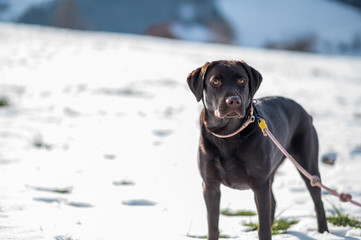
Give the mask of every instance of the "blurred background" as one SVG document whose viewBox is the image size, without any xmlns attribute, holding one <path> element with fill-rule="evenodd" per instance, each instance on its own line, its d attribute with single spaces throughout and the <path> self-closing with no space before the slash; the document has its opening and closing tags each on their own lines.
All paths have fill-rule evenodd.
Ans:
<svg viewBox="0 0 361 240">
<path fill-rule="evenodd" d="M 199 115 L 203 105 L 196 102 L 185 81 L 189 73 L 206 62 L 218 59 L 244 59 L 263 74 L 264 79 L 256 97 L 278 95 L 292 98 L 298 102 L 312 115 L 320 140 L 320 166 L 324 183 L 340 192 L 351 193 L 356 201 L 361 202 L 361 187 L 360 182 L 361 158 L 361 0 L 89 0 L 0 0 L 0 240 L 48 239 L 63 240 L 92 240 L 127 239 L 188 240 L 203 238 L 207 232 L 206 212 L 202 194 L 201 178 L 197 166 L 197 147 L 199 139 Z M 278 207 L 275 216 L 299 221 L 289 232 L 274 238 L 291 240 L 360 239 L 361 229 L 353 226 L 330 226 L 330 234 L 317 234 L 315 212 L 304 183 L 293 166 L 287 161 L 280 169 L 273 185 Z M 257 231 L 252 231 L 244 224 L 257 221 L 257 216 L 230 217 L 221 215 L 221 233 L 233 239 L 257 239 Z M 222 209 L 256 211 L 253 193 L 222 188 Z M 361 209 L 347 203 L 340 203 L 324 192 L 323 197 L 327 215 L 332 216 L 337 210 L 361 221 Z"/>
<path fill-rule="evenodd" d="M 261 48 L 282 49 L 326 54 L 361 55 L 361 0 L 276 0 L 272 1 L 264 0 L 100 0 L 0 0 L 0 21 L 45 25 L 73 29 L 116 32 L 152 35 L 162 37 L 196 41 L 222 43 Z"/>
</svg>

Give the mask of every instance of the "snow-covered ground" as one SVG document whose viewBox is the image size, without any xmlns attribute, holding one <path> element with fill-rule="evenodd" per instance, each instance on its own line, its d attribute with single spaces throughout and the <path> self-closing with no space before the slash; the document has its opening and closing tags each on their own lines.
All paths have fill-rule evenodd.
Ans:
<svg viewBox="0 0 361 240">
<path fill-rule="evenodd" d="M 0 108 L 0 239 L 165 239 L 192 239 L 186 235 L 206 235 L 206 216 L 196 158 L 199 131 L 198 118 L 201 106 L 187 88 L 186 77 L 189 72 L 208 61 L 220 59 L 244 59 L 263 74 L 264 80 L 256 96 L 281 95 L 293 98 L 304 106 L 313 117 L 320 139 L 321 155 L 330 152 L 337 153 L 336 165 L 332 166 L 321 164 L 323 182 L 339 191 L 352 193 L 355 200 L 361 201 L 360 173 L 361 169 L 361 58 L 335 57 L 275 51 L 269 51 L 219 45 L 194 43 L 128 35 L 82 32 L 12 24 L 0 24 L 0 97 L 6 97 L 10 103 L 9 107 Z M 312 201 L 301 179 L 292 165 L 286 162 L 279 170 L 273 186 L 278 205 L 276 215 L 281 218 L 296 219 L 299 223 L 291 227 L 287 234 L 277 235 L 273 239 L 361 239 L 361 230 L 329 225 L 330 233 L 320 234 L 316 231 L 316 222 Z M 221 232 L 237 239 L 257 239 L 257 233 L 248 231 L 243 222 L 256 221 L 256 217 L 220 217 Z M 255 210 L 252 192 L 222 189 L 221 208 Z M 333 204 L 355 218 L 361 218 L 361 209 L 347 203 L 340 203 L 332 196 L 323 194 L 326 211 L 329 215 Z"/>
</svg>

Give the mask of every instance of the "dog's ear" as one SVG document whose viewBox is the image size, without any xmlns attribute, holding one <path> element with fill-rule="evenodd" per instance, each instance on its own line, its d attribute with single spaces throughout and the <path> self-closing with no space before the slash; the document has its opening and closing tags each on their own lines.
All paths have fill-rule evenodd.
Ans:
<svg viewBox="0 0 361 240">
<path fill-rule="evenodd" d="M 189 87 L 195 96 L 198 102 L 202 99 L 204 82 L 204 78 L 207 70 L 210 64 L 208 61 L 207 63 L 202 66 L 203 67 L 198 68 L 190 73 L 187 78 L 187 82 Z"/>
<path fill-rule="evenodd" d="M 238 62 L 246 69 L 249 79 L 250 83 L 249 84 L 251 96 L 253 97 L 258 89 L 263 79 L 261 74 L 255 69 L 247 64 L 244 60 Z"/>
</svg>

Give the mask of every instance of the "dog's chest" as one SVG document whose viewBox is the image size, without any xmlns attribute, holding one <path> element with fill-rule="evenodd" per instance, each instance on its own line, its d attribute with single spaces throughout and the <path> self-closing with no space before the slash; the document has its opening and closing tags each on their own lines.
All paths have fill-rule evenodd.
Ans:
<svg viewBox="0 0 361 240">
<path fill-rule="evenodd" d="M 219 158 L 219 163 L 217 167 L 218 169 L 222 184 L 231 188 L 242 190 L 249 189 L 249 183 L 251 182 L 252 176 L 250 176 L 250 172 L 247 165 L 243 159 L 237 156 L 224 156 Z"/>
</svg>

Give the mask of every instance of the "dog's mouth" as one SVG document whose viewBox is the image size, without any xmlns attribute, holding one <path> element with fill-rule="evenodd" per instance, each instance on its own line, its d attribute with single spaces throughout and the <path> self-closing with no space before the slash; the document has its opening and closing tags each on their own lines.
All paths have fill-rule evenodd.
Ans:
<svg viewBox="0 0 361 240">
<path fill-rule="evenodd" d="M 238 112 L 232 111 L 234 112 L 231 112 L 225 115 L 224 118 L 241 118 L 241 116 Z"/>
<path fill-rule="evenodd" d="M 215 116 L 219 118 L 242 118 L 244 117 L 244 113 L 243 115 L 240 111 L 235 110 L 226 112 L 222 112 L 218 110 L 215 111 Z"/>
</svg>

